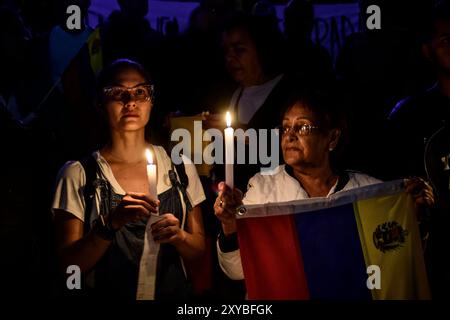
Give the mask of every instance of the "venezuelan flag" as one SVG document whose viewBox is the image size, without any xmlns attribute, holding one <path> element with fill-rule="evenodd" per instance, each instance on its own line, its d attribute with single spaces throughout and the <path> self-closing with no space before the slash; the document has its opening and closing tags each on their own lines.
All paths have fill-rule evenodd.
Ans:
<svg viewBox="0 0 450 320">
<path fill-rule="evenodd" d="M 247 206 L 247 212 L 237 220 L 239 244 L 241 257 L 249 299 L 267 300 L 328 299 L 356 299 L 360 300 L 397 299 L 429 299 L 430 295 L 417 222 L 415 206 L 412 199 L 404 190 L 402 181 L 391 181 L 338 193 L 328 198 L 316 198 L 298 201 Z"/>
</svg>

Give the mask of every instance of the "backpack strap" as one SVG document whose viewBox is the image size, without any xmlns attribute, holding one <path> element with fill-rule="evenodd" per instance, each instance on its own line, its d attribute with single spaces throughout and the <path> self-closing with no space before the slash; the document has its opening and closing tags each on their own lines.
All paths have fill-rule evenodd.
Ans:
<svg viewBox="0 0 450 320">
<path fill-rule="evenodd" d="M 183 198 L 184 201 L 186 205 L 187 211 L 191 211 L 193 207 L 187 195 L 187 189 L 189 182 L 189 180 L 185 170 L 185 167 L 183 162 L 181 162 L 181 163 L 177 165 L 171 164 L 172 168 L 169 172 L 169 178 L 171 182 L 172 186 L 176 187 L 181 191 Z M 178 178 L 180 179 L 177 179 L 177 172 L 178 174 Z M 176 172 L 175 170 L 176 167 Z"/>
<path fill-rule="evenodd" d="M 179 163 L 181 164 L 173 164 L 172 162 L 172 170 L 174 166 L 175 167 L 178 174 L 179 180 L 182 186 L 183 186 L 186 190 L 189 184 L 189 179 L 186 173 L 185 166 L 183 162 Z"/>
<path fill-rule="evenodd" d="M 89 232 L 90 227 L 89 223 L 93 205 L 96 187 L 97 163 L 96 159 L 92 155 L 88 155 L 79 161 L 84 169 L 86 178 L 86 183 L 84 188 L 83 193 L 85 204 L 84 232 L 86 233 Z"/>
</svg>

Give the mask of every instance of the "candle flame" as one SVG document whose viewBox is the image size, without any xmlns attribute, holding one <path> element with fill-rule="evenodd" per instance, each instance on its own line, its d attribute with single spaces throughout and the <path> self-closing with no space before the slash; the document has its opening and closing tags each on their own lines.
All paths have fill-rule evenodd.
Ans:
<svg viewBox="0 0 450 320">
<path fill-rule="evenodd" d="M 151 151 L 148 149 L 147 148 L 145 152 L 148 164 L 153 164 L 153 157 Z"/>
<path fill-rule="evenodd" d="M 226 114 L 226 121 L 227 127 L 230 127 L 231 125 L 231 115 L 229 111 L 227 111 Z"/>
</svg>

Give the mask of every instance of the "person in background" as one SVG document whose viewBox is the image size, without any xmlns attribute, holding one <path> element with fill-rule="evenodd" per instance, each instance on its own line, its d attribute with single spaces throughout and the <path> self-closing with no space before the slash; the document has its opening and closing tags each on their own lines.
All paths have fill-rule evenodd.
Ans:
<svg viewBox="0 0 450 320">
<path fill-rule="evenodd" d="M 234 92 L 227 107 L 231 113 L 233 118 L 233 124 L 234 128 L 251 129 L 274 129 L 277 125 L 277 116 L 285 102 L 285 98 L 294 80 L 284 73 L 283 55 L 285 42 L 276 22 L 271 16 L 244 16 L 235 17 L 225 26 L 222 38 L 222 43 L 227 70 L 238 86 Z M 254 165 L 236 165 L 236 179 L 235 184 L 240 188 L 244 188 L 249 178 L 260 169 L 261 163 Z M 220 128 L 225 125 L 222 113 L 212 127 Z M 275 152 L 279 150 L 268 150 L 269 154 Z M 270 139 L 266 144 L 270 146 Z"/>
<path fill-rule="evenodd" d="M 347 155 L 348 161 L 352 163 L 352 167 L 375 176 L 385 179 L 384 175 L 388 172 L 385 167 L 380 165 L 384 158 L 385 142 L 385 131 L 386 118 L 397 100 L 409 93 L 417 92 L 427 75 L 419 66 L 421 60 L 415 32 L 420 30 L 420 23 L 432 2 L 420 0 L 414 3 L 406 0 L 360 0 L 359 4 L 361 17 L 359 21 L 366 22 L 369 16 L 366 11 L 370 5 L 378 5 L 382 12 L 382 24 L 381 29 L 368 29 L 366 23 L 362 24 L 360 32 L 354 32 L 346 38 L 337 58 L 335 66 L 341 90 L 346 96 L 346 107 L 349 120 L 350 139 Z"/>
<path fill-rule="evenodd" d="M 333 62 L 330 55 L 324 47 L 319 44 L 315 44 L 311 39 L 314 25 L 314 7 L 311 0 L 291 0 L 286 6 L 284 10 L 284 33 L 287 43 L 288 63 L 290 72 L 294 73 L 299 77 L 321 84 L 334 81 L 335 77 L 333 66 Z"/>
<path fill-rule="evenodd" d="M 146 66 L 153 67 L 155 64 L 148 63 L 153 59 L 161 58 L 157 49 L 161 41 L 162 35 L 154 29 L 151 26 L 147 19 L 147 15 L 149 11 L 149 2 L 145 0 L 117 0 L 120 9 L 112 12 L 103 26 L 101 26 L 101 33 L 104 61 L 107 64 L 117 59 L 124 58 L 129 58 L 138 61 Z M 151 70 L 152 74 L 157 70 Z"/>
<path fill-rule="evenodd" d="M 447 288 L 450 283 L 450 277 L 443 267 L 445 259 L 442 254 L 449 244 L 445 229 L 449 222 L 450 204 L 450 169 L 449 165 L 450 153 L 450 1 L 440 1 L 433 9 L 422 39 L 422 52 L 435 74 L 434 83 L 427 89 L 405 98 L 399 101 L 392 110 L 388 118 L 389 146 L 389 151 L 384 162 L 392 164 L 392 170 L 389 174 L 390 178 L 417 175 L 429 181 L 433 185 L 436 195 L 436 205 L 429 213 L 428 223 L 423 226 L 422 233 L 429 234 L 429 238 L 426 259 L 431 280 L 431 285 L 435 297 L 448 297 Z"/>
</svg>

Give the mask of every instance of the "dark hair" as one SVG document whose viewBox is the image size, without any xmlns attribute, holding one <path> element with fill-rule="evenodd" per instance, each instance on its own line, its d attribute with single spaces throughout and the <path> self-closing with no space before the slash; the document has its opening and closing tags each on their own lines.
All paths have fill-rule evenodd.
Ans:
<svg viewBox="0 0 450 320">
<path fill-rule="evenodd" d="M 348 139 L 348 127 L 344 109 L 344 104 L 342 98 L 335 88 L 329 87 L 310 86 L 303 84 L 298 84 L 297 87 L 293 87 L 287 98 L 285 103 L 282 109 L 280 123 L 281 123 L 286 113 L 297 103 L 301 103 L 304 107 L 309 109 L 317 118 L 317 125 L 321 128 L 321 132 L 328 132 L 334 129 L 339 129 L 341 133 L 338 144 L 331 154 L 330 162 L 333 168 L 337 170 L 343 168 L 343 163 L 344 149 Z"/>
<path fill-rule="evenodd" d="M 283 55 L 285 47 L 283 36 L 278 26 L 278 21 L 271 16 L 262 16 L 240 15 L 233 18 L 226 23 L 224 27 L 224 33 L 227 33 L 237 29 L 242 29 L 248 32 L 251 39 L 254 43 L 264 72 L 268 75 L 274 75 L 283 71 Z"/>
<path fill-rule="evenodd" d="M 151 83 L 151 78 L 143 66 L 137 62 L 129 59 L 119 59 L 114 61 L 103 69 L 97 77 L 96 92 L 97 103 L 98 105 L 102 103 L 103 93 L 103 88 L 115 84 L 118 75 L 123 72 L 131 69 L 137 72 L 144 78 L 146 82 Z"/>
<path fill-rule="evenodd" d="M 292 35 L 300 33 L 304 35 L 310 36 L 313 30 L 314 24 L 314 16 L 315 18 L 314 7 L 312 1 L 308 0 L 291 0 L 286 6 L 284 10 L 284 20 L 285 34 L 292 34 Z M 291 30 L 291 28 L 295 28 L 297 30 Z"/>
<path fill-rule="evenodd" d="M 342 102 L 337 92 L 333 89 L 308 86 L 303 85 L 299 88 L 294 88 L 289 92 L 283 109 L 282 110 L 282 118 L 296 103 L 300 103 L 311 111 L 316 115 L 319 122 L 318 124 L 326 131 L 337 128 L 341 129 L 344 120 Z"/>
<path fill-rule="evenodd" d="M 436 2 L 427 15 L 428 18 L 425 19 L 425 23 L 424 30 L 421 34 L 421 38 L 422 42 L 427 42 L 431 41 L 436 31 L 436 22 L 441 21 L 450 21 L 450 0 L 441 0 Z"/>
</svg>

